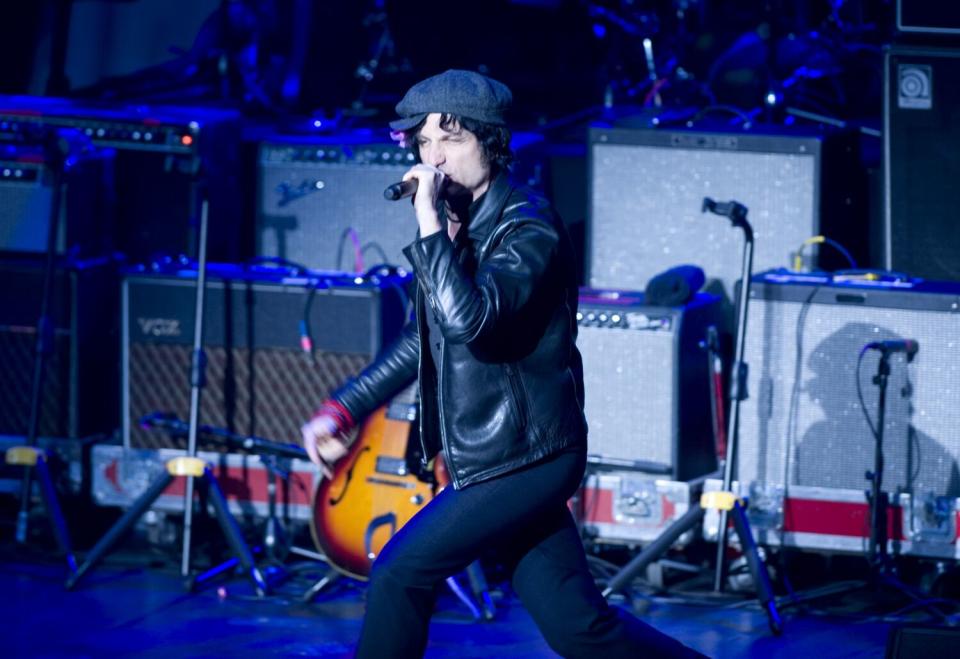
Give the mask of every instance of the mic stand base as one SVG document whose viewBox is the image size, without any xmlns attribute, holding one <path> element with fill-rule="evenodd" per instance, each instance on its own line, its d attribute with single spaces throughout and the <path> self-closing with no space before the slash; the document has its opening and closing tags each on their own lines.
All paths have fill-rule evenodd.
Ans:
<svg viewBox="0 0 960 659">
<path fill-rule="evenodd" d="M 207 488 L 209 500 L 214 509 L 217 520 L 238 563 L 250 579 L 258 597 L 264 597 L 269 591 L 268 585 L 254 562 L 252 553 L 243 540 L 239 527 L 230 512 L 221 488 L 209 467 L 198 458 L 180 457 L 168 461 L 166 472 L 151 484 L 147 489 L 106 533 L 87 555 L 85 560 L 67 580 L 65 585 L 68 590 L 73 588 L 154 503 L 177 476 L 200 478 Z M 192 591 L 200 581 L 184 573 L 188 591 Z M 212 576 L 207 573 L 204 583 Z"/>
<path fill-rule="evenodd" d="M 878 388 L 878 407 L 876 428 L 874 432 L 874 470 L 866 475 L 871 484 L 866 494 L 870 512 L 870 533 L 867 557 L 870 568 L 870 577 L 867 581 L 833 593 L 832 595 L 869 588 L 876 590 L 884 588 L 913 600 L 916 605 L 924 609 L 940 622 L 949 621 L 951 616 L 935 607 L 935 602 L 900 580 L 895 574 L 894 558 L 888 551 L 887 543 L 889 538 L 888 521 L 889 499 L 882 487 L 885 461 L 883 451 L 887 390 L 890 371 L 889 352 L 884 351 L 881 355 L 873 382 Z"/>
<path fill-rule="evenodd" d="M 45 452 L 32 446 L 16 446 L 7 450 L 5 457 L 6 464 L 13 466 L 21 466 L 26 470 L 33 470 L 37 474 L 41 497 L 45 505 L 56 541 L 66 560 L 69 571 L 74 575 L 77 571 L 77 563 L 73 552 L 69 533 L 49 470 Z M 29 512 L 22 506 L 17 516 L 16 541 L 20 544 L 26 544 Z"/>
<path fill-rule="evenodd" d="M 769 628 L 774 635 L 782 635 L 783 625 L 769 576 L 752 534 L 742 501 L 729 493 L 721 492 L 704 493 L 699 505 L 692 508 L 672 524 L 637 556 L 612 577 L 602 594 L 606 598 L 630 583 L 640 572 L 663 555 L 681 535 L 701 525 L 706 508 L 717 508 L 727 511 L 739 539 L 756 587 L 757 598 L 767 616 Z"/>
</svg>

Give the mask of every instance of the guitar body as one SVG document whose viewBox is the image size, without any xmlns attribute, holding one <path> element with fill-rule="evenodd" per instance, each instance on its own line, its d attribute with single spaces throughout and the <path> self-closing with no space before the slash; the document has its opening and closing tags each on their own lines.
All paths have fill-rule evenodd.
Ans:
<svg viewBox="0 0 960 659">
<path fill-rule="evenodd" d="M 366 420 L 348 454 L 337 463 L 333 479 L 324 479 L 315 492 L 311 525 L 314 541 L 335 568 L 351 577 L 364 580 L 368 577 L 373 560 L 390 538 L 434 496 L 434 485 L 420 479 L 409 470 L 406 456 L 413 423 L 409 405 L 400 402 L 380 408 Z"/>
</svg>

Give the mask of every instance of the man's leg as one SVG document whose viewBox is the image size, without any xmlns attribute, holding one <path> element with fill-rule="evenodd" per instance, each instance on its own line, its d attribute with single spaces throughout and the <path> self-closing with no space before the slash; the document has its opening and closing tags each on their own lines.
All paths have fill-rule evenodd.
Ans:
<svg viewBox="0 0 960 659">
<path fill-rule="evenodd" d="M 624 611 L 608 604 L 597 588 L 587 566 L 582 542 L 568 510 L 564 507 L 556 510 L 529 531 L 516 548 L 512 581 L 515 590 L 552 648 L 562 656 L 611 659 L 626 658 L 694 657 L 702 656 Z"/>
<path fill-rule="evenodd" d="M 426 644 L 429 620 L 435 600 L 435 590 L 445 578 L 462 570 L 486 551 L 504 543 L 509 544 L 528 527 L 568 499 L 579 480 L 577 464 L 582 475 L 582 459 L 576 454 L 566 453 L 516 472 L 457 490 L 448 487 L 413 518 L 388 542 L 374 564 L 367 593 L 367 609 L 358 650 L 358 657 L 421 656 Z"/>
</svg>

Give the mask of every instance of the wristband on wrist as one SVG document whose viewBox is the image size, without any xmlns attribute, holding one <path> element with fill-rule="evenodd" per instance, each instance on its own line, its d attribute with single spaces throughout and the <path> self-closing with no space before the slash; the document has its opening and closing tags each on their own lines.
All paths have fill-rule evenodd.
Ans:
<svg viewBox="0 0 960 659">
<path fill-rule="evenodd" d="M 354 419 L 347 409 L 340 403 L 334 399 L 327 399 L 320 407 L 314 415 L 314 417 L 325 415 L 334 419 L 337 425 L 337 432 L 342 434 L 350 431 L 355 425 Z"/>
</svg>

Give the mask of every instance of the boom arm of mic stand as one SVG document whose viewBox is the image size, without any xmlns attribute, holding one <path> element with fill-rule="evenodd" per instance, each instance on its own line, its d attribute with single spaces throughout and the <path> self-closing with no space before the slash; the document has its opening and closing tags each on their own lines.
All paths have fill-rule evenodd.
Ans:
<svg viewBox="0 0 960 659">
<path fill-rule="evenodd" d="M 197 428 L 198 435 L 205 435 L 225 439 L 233 448 L 251 451 L 255 452 L 263 457 L 263 455 L 308 461 L 309 457 L 305 450 L 297 445 L 272 441 L 261 437 L 241 435 L 222 428 L 206 425 L 202 425 Z M 186 436 L 189 430 L 189 424 L 175 417 L 161 414 L 150 414 L 141 418 L 140 422 L 143 426 L 160 428 L 175 436 Z"/>
</svg>

